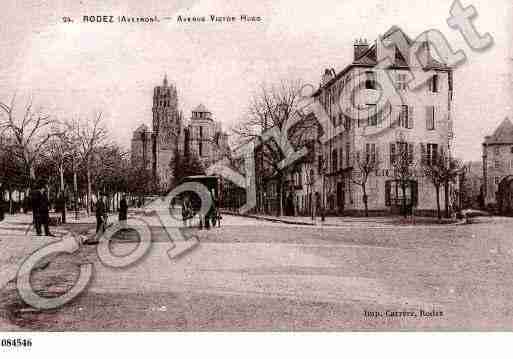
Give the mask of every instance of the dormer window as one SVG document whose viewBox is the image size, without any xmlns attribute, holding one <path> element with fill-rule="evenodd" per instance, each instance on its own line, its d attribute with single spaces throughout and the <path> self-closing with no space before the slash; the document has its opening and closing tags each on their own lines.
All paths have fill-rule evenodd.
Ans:
<svg viewBox="0 0 513 359">
<path fill-rule="evenodd" d="M 365 86 L 366 89 L 376 89 L 376 76 L 375 72 L 371 71 L 366 71 L 365 74 L 366 75 Z"/>
</svg>

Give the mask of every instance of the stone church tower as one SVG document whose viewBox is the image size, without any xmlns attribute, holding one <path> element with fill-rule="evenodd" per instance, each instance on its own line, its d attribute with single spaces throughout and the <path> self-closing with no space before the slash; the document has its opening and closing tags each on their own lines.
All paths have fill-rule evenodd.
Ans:
<svg viewBox="0 0 513 359">
<path fill-rule="evenodd" d="M 173 167 L 170 165 L 174 160 L 177 153 L 182 153 L 184 144 L 184 134 L 182 120 L 182 116 L 178 108 L 178 97 L 176 87 L 172 84 L 168 84 L 167 76 L 165 76 L 162 85 L 154 88 L 152 113 L 153 111 L 152 156 L 152 169 L 155 186 L 161 190 L 167 189 L 172 181 L 173 175 Z"/>
</svg>

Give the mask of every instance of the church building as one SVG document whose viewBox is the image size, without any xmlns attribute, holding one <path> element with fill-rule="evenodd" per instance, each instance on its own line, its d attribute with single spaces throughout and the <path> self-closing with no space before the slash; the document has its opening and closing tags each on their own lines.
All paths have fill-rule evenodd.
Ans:
<svg viewBox="0 0 513 359">
<path fill-rule="evenodd" d="M 183 116 L 179 108 L 178 96 L 176 87 L 168 82 L 165 76 L 162 85 L 154 87 L 152 112 L 153 118 L 151 131 L 145 124 L 138 127 L 133 133 L 131 145 L 131 162 L 133 167 L 144 167 L 148 170 L 151 170 L 154 188 L 161 190 L 167 190 L 172 183 L 174 176 L 172 163 L 176 160 L 176 156 L 184 156 L 188 150 L 194 153 L 199 159 L 205 169 L 211 164 L 229 153 L 228 138 L 227 134 L 222 131 L 221 124 L 213 119 L 212 113 L 205 106 L 201 104 L 194 109 L 189 123 L 184 123 Z"/>
</svg>

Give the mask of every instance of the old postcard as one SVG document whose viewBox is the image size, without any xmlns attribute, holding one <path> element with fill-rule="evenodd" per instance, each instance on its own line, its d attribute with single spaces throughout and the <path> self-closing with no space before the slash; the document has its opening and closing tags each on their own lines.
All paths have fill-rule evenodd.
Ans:
<svg viewBox="0 0 513 359">
<path fill-rule="evenodd" d="M 513 5 L 510 1 L 456 0 L 234 1 L 202 0 L 152 1 L 61 1 L 3 1 L 0 18 L 0 330 L 12 334 L 0 337 L 3 350 L 32 346 L 29 332 L 118 331 L 509 331 L 513 329 Z"/>
</svg>

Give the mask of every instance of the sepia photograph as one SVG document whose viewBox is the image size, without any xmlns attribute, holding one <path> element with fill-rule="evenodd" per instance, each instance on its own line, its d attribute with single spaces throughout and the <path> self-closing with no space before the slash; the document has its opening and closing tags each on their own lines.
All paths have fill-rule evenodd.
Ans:
<svg viewBox="0 0 513 359">
<path fill-rule="evenodd" d="M 154 338 L 161 333 L 254 333 L 318 333 L 475 332 L 509 332 L 513 330 L 513 5 L 512 1 L 456 0 L 324 0 L 318 1 L 146 0 L 4 0 L 0 12 L 0 332 L 1 352 L 32 352 L 50 333 L 60 333 L 63 342 L 73 333 L 117 333 L 129 342 L 143 331 L 160 345 L 169 337 Z M 83 346 L 82 336 L 72 336 L 74 343 Z"/>
</svg>

